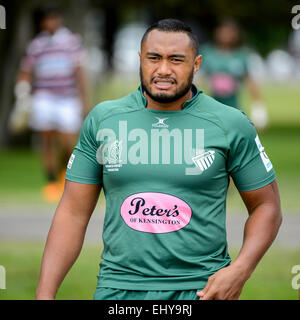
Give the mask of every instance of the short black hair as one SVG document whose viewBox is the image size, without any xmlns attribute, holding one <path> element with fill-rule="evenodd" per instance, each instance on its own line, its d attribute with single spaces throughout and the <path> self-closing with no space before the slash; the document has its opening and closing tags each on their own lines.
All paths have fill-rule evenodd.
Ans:
<svg viewBox="0 0 300 320">
<path fill-rule="evenodd" d="M 61 9 L 59 5 L 55 4 L 46 4 L 46 5 L 38 7 L 34 12 L 34 17 L 37 23 L 39 23 L 44 19 L 50 17 L 61 17 L 62 15 Z"/>
<path fill-rule="evenodd" d="M 191 41 L 191 44 L 196 54 L 197 55 L 199 51 L 199 45 L 198 40 L 196 35 L 193 31 L 191 27 L 181 20 L 169 18 L 168 19 L 164 19 L 160 20 L 148 27 L 143 36 L 141 40 L 141 46 L 146 40 L 149 33 L 153 30 L 157 30 L 165 32 L 181 32 L 186 33 L 189 37 Z"/>
</svg>

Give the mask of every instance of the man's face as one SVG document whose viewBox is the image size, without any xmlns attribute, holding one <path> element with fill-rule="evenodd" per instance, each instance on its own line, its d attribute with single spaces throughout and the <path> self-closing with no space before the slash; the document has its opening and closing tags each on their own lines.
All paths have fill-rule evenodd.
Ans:
<svg viewBox="0 0 300 320">
<path fill-rule="evenodd" d="M 200 67 L 202 57 L 195 54 L 195 50 L 191 44 L 191 40 L 187 34 L 182 32 L 166 32 L 157 30 L 153 30 L 148 35 L 141 48 L 140 57 L 140 76 L 143 89 L 151 99 L 160 103 L 169 103 L 177 100 L 184 96 L 189 91 L 191 87 L 194 75 Z"/>
<path fill-rule="evenodd" d="M 230 48 L 234 46 L 238 41 L 239 37 L 239 33 L 237 28 L 233 26 L 225 25 L 218 27 L 215 32 L 215 38 L 218 44 L 224 47 L 228 47 Z"/>
<path fill-rule="evenodd" d="M 55 14 L 47 16 L 41 21 L 41 29 L 50 32 L 52 35 L 62 24 L 62 18 L 58 15 L 53 15 Z"/>
</svg>

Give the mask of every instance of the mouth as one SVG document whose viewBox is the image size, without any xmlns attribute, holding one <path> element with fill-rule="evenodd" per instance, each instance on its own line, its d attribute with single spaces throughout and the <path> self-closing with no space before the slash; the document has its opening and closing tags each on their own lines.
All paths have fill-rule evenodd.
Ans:
<svg viewBox="0 0 300 320">
<path fill-rule="evenodd" d="M 175 80 L 168 78 L 170 79 L 163 79 L 155 78 L 153 82 L 154 86 L 158 89 L 162 90 L 166 90 L 170 89 L 174 84 L 175 86 Z"/>
</svg>

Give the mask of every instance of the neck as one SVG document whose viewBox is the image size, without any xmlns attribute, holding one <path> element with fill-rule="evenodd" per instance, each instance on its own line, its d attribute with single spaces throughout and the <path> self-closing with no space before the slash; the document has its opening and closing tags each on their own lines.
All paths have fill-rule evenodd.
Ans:
<svg viewBox="0 0 300 320">
<path fill-rule="evenodd" d="M 167 111 L 174 111 L 181 110 L 184 103 L 192 98 L 192 90 L 190 89 L 186 94 L 179 99 L 175 101 L 168 103 L 160 103 L 154 100 L 145 92 L 144 91 L 144 95 L 147 101 L 147 108 L 156 110 Z"/>
</svg>

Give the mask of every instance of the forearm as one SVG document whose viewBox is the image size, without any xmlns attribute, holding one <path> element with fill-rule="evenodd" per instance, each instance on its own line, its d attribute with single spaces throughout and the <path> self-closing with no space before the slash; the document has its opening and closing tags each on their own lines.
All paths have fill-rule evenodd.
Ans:
<svg viewBox="0 0 300 320">
<path fill-rule="evenodd" d="M 88 96 L 89 96 L 88 92 L 88 88 L 86 76 L 85 71 L 81 68 L 83 67 L 79 67 L 76 72 L 77 76 L 77 86 L 83 109 L 84 114 L 87 115 L 89 111 L 89 101 Z"/>
<path fill-rule="evenodd" d="M 32 76 L 30 72 L 26 72 L 21 70 L 17 75 L 16 82 L 25 81 L 29 82 L 30 84 L 32 81 Z"/>
<path fill-rule="evenodd" d="M 65 276 L 77 258 L 81 250 L 87 225 L 87 222 L 77 216 L 68 208 L 61 204 L 57 209 L 48 236 L 43 256 L 39 282 L 36 292 L 36 299 L 54 299 L 58 289 Z"/>
<path fill-rule="evenodd" d="M 248 88 L 250 94 L 251 100 L 255 102 L 260 101 L 262 101 L 262 94 L 260 89 L 257 83 L 252 79 L 248 76 L 246 79 L 246 84 Z"/>
<path fill-rule="evenodd" d="M 232 264 L 240 268 L 247 278 L 249 278 L 254 269 L 274 240 L 278 232 L 282 219 L 280 209 L 277 208 L 272 204 L 265 203 L 257 207 L 249 216 L 245 224 L 244 233 L 243 244 L 239 254 Z"/>
</svg>

